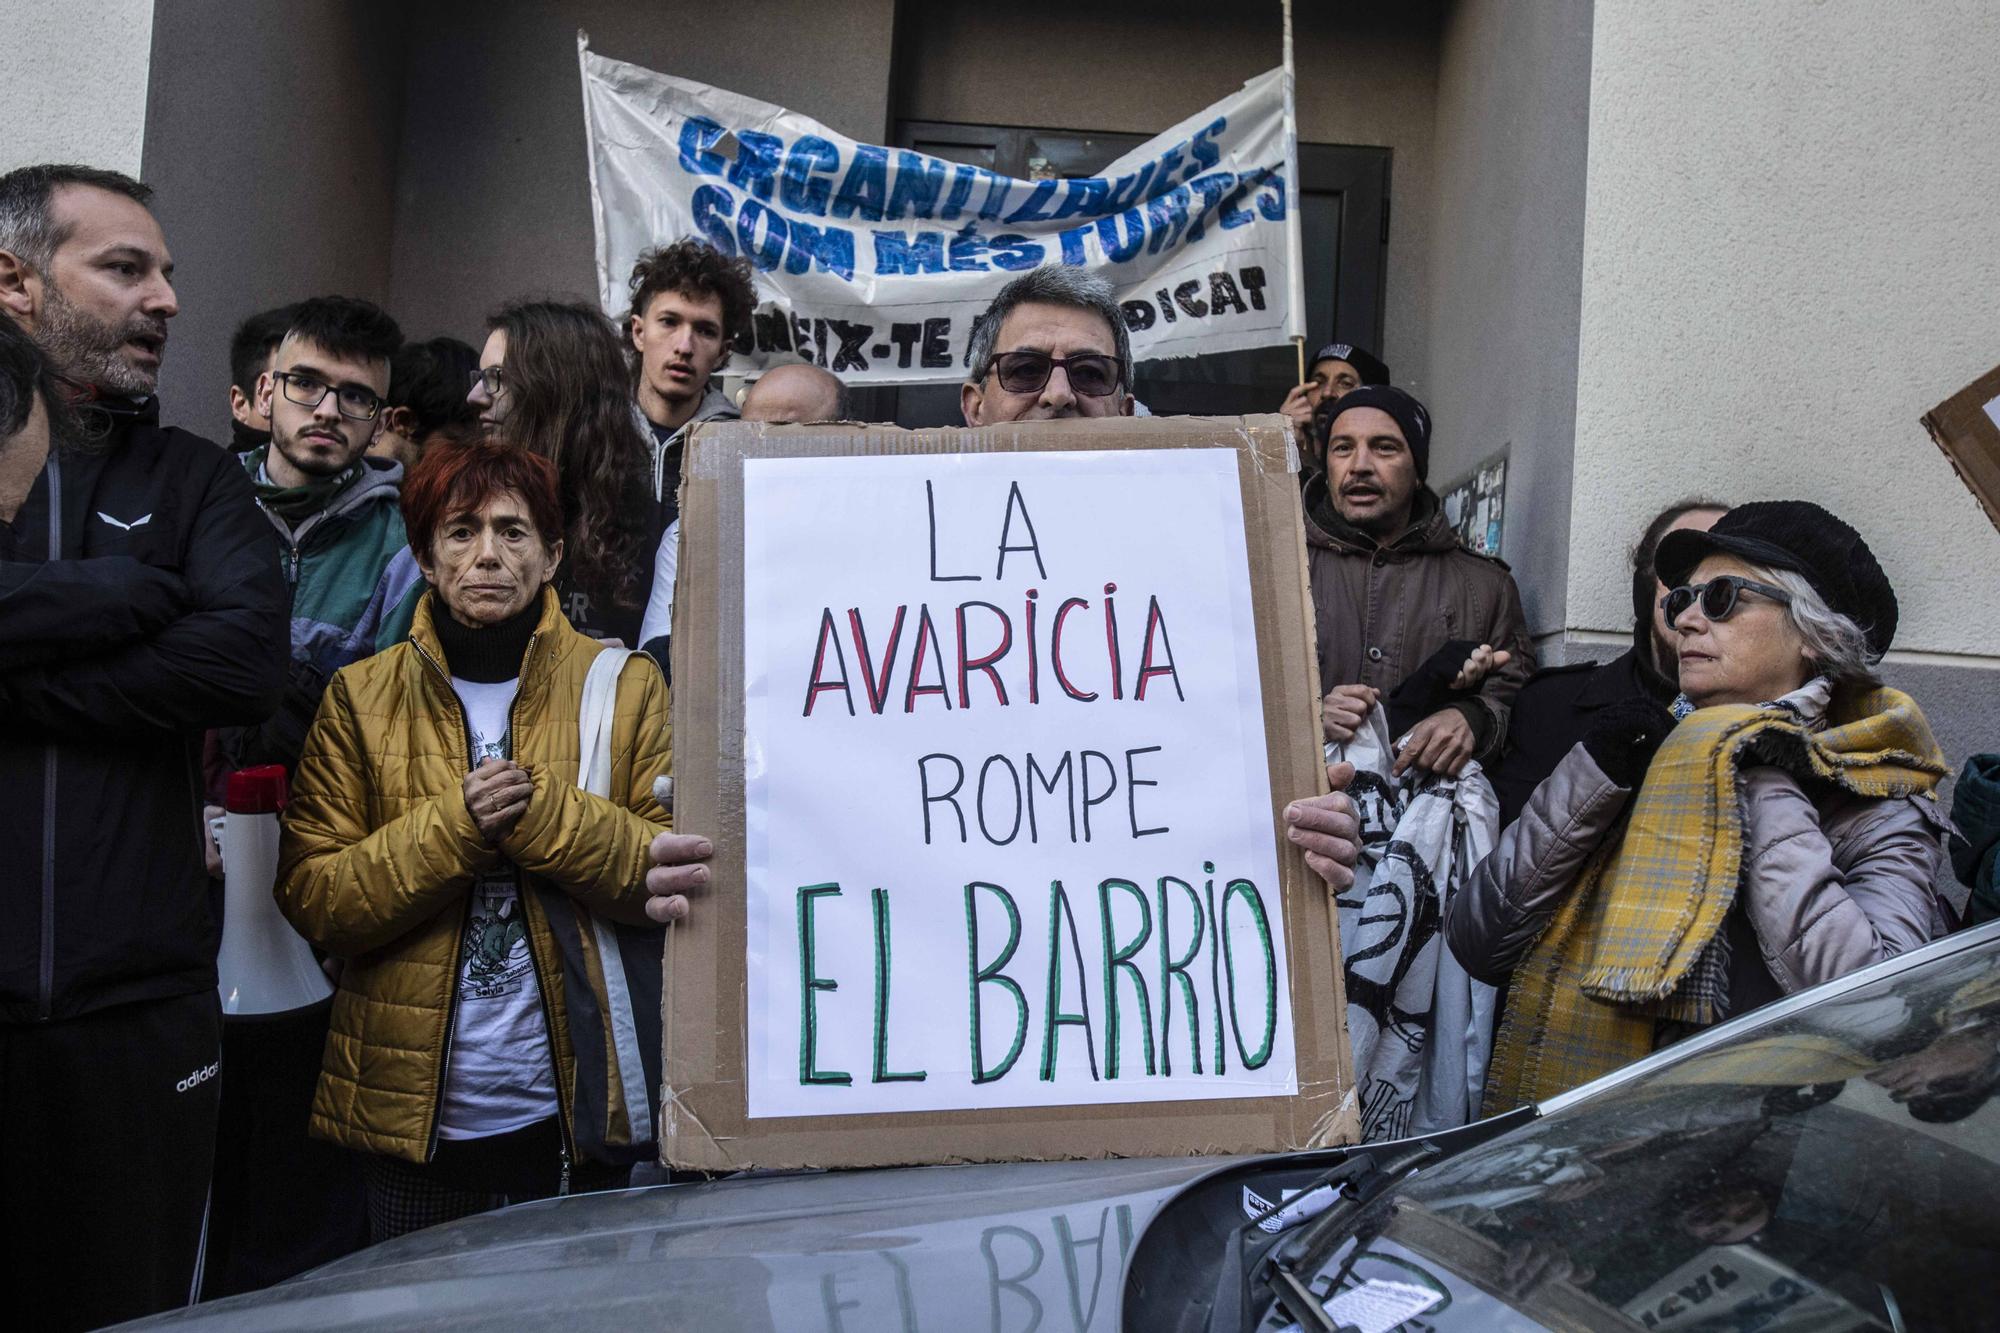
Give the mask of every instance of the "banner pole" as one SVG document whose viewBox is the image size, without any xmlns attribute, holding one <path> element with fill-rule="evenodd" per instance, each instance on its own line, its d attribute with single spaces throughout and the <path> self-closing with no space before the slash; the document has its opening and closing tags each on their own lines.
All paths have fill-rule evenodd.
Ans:
<svg viewBox="0 0 2000 1333">
<path fill-rule="evenodd" d="M 1288 203 L 1286 232 L 1289 294 L 1288 315 L 1297 361 L 1298 383 L 1306 383 L 1305 319 L 1301 216 L 1302 192 L 1299 174 L 1297 119 L 1295 96 L 1296 72 L 1295 68 L 1292 0 L 1281 0 L 1283 21 L 1284 116 L 1288 163 Z"/>
</svg>

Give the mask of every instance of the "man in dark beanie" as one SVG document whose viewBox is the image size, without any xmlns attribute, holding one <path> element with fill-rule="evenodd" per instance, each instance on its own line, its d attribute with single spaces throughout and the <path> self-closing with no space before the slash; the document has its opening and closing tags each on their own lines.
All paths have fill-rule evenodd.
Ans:
<svg viewBox="0 0 2000 1333">
<path fill-rule="evenodd" d="M 1465 550 L 1427 484 L 1432 421 L 1423 405 L 1401 389 L 1365 385 L 1316 409 L 1313 432 L 1327 469 L 1307 481 L 1303 497 L 1323 701 L 1323 727 L 1327 741 L 1345 744 L 1378 701 L 1387 699 L 1400 747 L 1397 772 L 1415 768 L 1455 777 L 1469 760 L 1491 758 L 1504 740 L 1511 702 L 1534 665 L 1518 592 L 1504 562 Z"/>
<path fill-rule="evenodd" d="M 1345 342 L 1334 342 L 1321 347 L 1313 357 L 1305 382 L 1290 390 L 1279 411 L 1291 419 L 1303 445 L 1309 443 L 1314 412 L 1324 402 L 1331 402 L 1364 385 L 1389 385 L 1391 381 L 1387 365 L 1366 350 Z"/>
</svg>

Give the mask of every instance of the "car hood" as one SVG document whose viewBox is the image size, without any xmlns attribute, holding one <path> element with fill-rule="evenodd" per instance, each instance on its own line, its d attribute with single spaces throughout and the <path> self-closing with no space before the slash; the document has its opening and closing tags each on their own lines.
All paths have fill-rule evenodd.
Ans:
<svg viewBox="0 0 2000 1333">
<path fill-rule="evenodd" d="M 441 1329 L 697 1327 L 707 1330 L 865 1329 L 1116 1328 L 1124 1271 L 1144 1225 L 1173 1194 L 1226 1158 L 1031 1163 L 774 1175 L 633 1190 L 524 1204 L 401 1237 L 261 1292 L 172 1312 L 142 1325 L 231 1329 L 342 1329 L 396 1325 Z"/>
</svg>

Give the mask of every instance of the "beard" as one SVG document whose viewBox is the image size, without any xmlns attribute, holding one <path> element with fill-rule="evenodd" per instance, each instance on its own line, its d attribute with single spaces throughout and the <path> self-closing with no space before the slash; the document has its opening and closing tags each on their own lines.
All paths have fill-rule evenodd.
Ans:
<svg viewBox="0 0 2000 1333">
<path fill-rule="evenodd" d="M 270 442 L 271 449 L 282 457 L 294 468 L 308 476 L 322 479 L 340 475 L 353 465 L 365 450 L 366 446 L 347 452 L 347 447 L 343 441 L 343 452 L 329 456 L 313 454 L 303 439 L 301 431 L 294 430 L 281 433 L 274 430 Z"/>
<path fill-rule="evenodd" d="M 158 372 L 133 365 L 123 354 L 127 341 L 137 336 L 157 338 L 163 347 L 167 336 L 165 321 L 137 314 L 120 326 L 98 320 L 67 300 L 53 281 L 47 285 L 36 339 L 63 376 L 98 389 L 126 395 L 143 396 L 151 394 L 157 386 Z"/>
</svg>

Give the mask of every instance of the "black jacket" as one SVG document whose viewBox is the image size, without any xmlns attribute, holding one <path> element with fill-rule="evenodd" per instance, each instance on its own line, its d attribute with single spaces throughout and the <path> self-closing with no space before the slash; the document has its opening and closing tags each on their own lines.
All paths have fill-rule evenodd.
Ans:
<svg viewBox="0 0 2000 1333">
<path fill-rule="evenodd" d="M 1548 777 L 1571 748 L 1583 738 L 1599 709 L 1627 698 L 1651 697 L 1665 706 L 1673 697 L 1673 690 L 1658 676 L 1644 670 L 1636 650 L 1630 651 L 1602 666 L 1593 662 L 1546 668 L 1530 678 L 1515 698 L 1513 716 L 1502 755 L 1488 770 L 1500 805 L 1500 828 L 1504 828 L 1518 817 L 1536 787 Z"/>
<path fill-rule="evenodd" d="M 0 800 L 0 1023 L 61 1019 L 124 1003 L 189 994 L 214 986 L 219 926 L 201 856 L 199 750 L 204 728 L 261 721 L 274 709 L 284 682 L 287 656 L 286 590 L 248 480 L 236 459 L 196 435 L 158 426 L 156 404 L 96 404 L 85 409 L 85 422 L 104 434 L 85 447 L 54 451 L 13 523 L 0 526 Z"/>
</svg>

